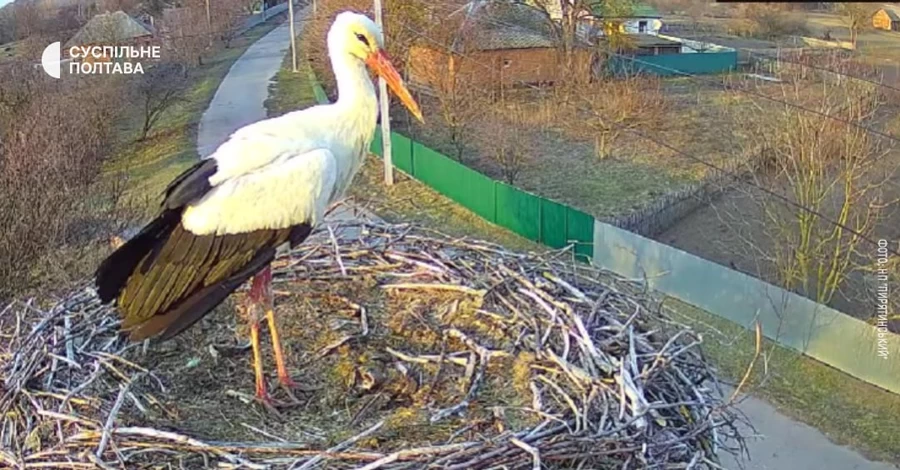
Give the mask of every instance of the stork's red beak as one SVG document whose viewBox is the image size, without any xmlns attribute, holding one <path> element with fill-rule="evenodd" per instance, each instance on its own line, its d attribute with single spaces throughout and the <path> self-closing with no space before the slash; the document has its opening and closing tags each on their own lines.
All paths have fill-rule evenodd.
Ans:
<svg viewBox="0 0 900 470">
<path fill-rule="evenodd" d="M 412 96 L 404 82 L 386 54 L 383 50 L 379 50 L 370 54 L 366 60 L 367 66 L 380 77 L 384 78 L 386 83 L 391 90 L 400 100 L 403 104 L 419 121 L 424 123 L 423 117 L 420 108 Z"/>
</svg>

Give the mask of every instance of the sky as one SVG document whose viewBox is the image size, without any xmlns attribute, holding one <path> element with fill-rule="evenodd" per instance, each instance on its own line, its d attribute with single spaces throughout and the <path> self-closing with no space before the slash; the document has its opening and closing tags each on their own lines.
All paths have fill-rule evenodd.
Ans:
<svg viewBox="0 0 900 470">
<path fill-rule="evenodd" d="M 0 0 L 0 7 L 5 6 L 7 4 L 12 2 L 14 0 Z"/>
</svg>

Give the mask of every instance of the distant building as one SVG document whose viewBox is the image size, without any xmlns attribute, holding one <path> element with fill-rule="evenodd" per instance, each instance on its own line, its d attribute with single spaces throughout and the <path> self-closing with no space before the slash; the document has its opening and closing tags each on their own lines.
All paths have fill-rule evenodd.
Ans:
<svg viewBox="0 0 900 470">
<path fill-rule="evenodd" d="M 449 47 L 436 46 L 428 43 L 421 43 L 411 48 L 407 67 L 411 84 L 415 86 L 430 88 L 445 86 L 447 77 L 464 75 L 470 85 L 484 87 L 507 85 L 552 83 L 560 79 L 559 54 L 555 41 L 546 30 L 545 17 L 532 7 L 522 4 L 504 4 L 483 2 L 462 13 L 468 15 L 455 35 L 455 39 Z"/>
<path fill-rule="evenodd" d="M 124 45 L 145 46 L 155 44 L 154 35 L 150 28 L 131 17 L 122 11 L 111 13 L 105 13 L 94 16 L 64 45 L 66 51 L 73 46 L 108 45 Z"/>
<path fill-rule="evenodd" d="M 900 7 L 885 5 L 874 14 L 872 20 L 873 26 L 877 29 L 892 31 L 900 31 Z"/>
<path fill-rule="evenodd" d="M 620 13 L 614 12 L 604 12 L 603 7 L 604 3 L 596 3 L 593 9 L 593 14 L 590 21 L 596 25 L 606 25 L 605 31 L 611 25 L 617 25 L 619 32 L 633 34 L 644 34 L 657 35 L 662 26 L 662 17 L 656 9 L 649 5 L 638 3 L 633 4 L 629 11 Z"/>
</svg>

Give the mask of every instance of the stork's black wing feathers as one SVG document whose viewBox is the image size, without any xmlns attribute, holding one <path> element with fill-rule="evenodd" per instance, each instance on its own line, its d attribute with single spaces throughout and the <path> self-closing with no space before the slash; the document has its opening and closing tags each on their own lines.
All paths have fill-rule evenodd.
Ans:
<svg viewBox="0 0 900 470">
<path fill-rule="evenodd" d="M 202 160 L 184 172 L 173 180 L 167 187 L 164 194 L 165 198 L 162 205 L 164 209 L 176 209 L 200 198 L 212 189 L 208 179 L 217 172 L 217 163 L 215 159 L 210 158 Z"/>
<path fill-rule="evenodd" d="M 123 320 L 122 329 L 130 330 L 132 340 L 156 336 L 166 339 L 178 334 L 193 324 L 214 308 L 243 283 L 274 260 L 277 247 L 286 242 L 293 246 L 303 241 L 311 231 L 309 223 L 286 228 L 259 230 L 245 233 L 214 235 L 197 235 L 184 228 L 180 221 L 185 206 L 211 190 L 208 179 L 216 170 L 215 160 L 209 159 L 197 164 L 179 176 L 167 187 L 160 215 L 144 227 L 141 232 L 118 249 L 101 264 L 96 273 L 96 282 L 100 299 L 105 303 L 115 300 Z"/>
</svg>

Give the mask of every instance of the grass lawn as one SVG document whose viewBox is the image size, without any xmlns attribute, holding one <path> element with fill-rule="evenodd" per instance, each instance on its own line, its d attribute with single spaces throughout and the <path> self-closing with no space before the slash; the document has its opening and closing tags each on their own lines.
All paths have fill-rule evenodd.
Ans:
<svg viewBox="0 0 900 470">
<path fill-rule="evenodd" d="M 230 48 L 220 50 L 210 57 L 204 57 L 204 64 L 191 72 L 192 83 L 183 101 L 174 105 L 166 111 L 149 137 L 144 141 L 138 141 L 142 117 L 139 109 L 135 109 L 121 124 L 119 131 L 119 147 L 115 155 L 104 168 L 106 176 L 125 175 L 127 182 L 127 198 L 135 205 L 155 209 L 157 200 L 168 182 L 197 159 L 196 138 L 201 117 L 215 93 L 220 83 L 232 65 L 252 43 L 276 27 L 280 20 L 276 19 L 255 26 L 233 41 Z"/>
<path fill-rule="evenodd" d="M 873 459 L 900 461 L 900 396 L 862 382 L 819 362 L 767 341 L 764 346 L 768 361 L 759 360 L 744 390 L 770 402 L 787 415 L 817 428 L 839 444 L 850 445 Z M 488 223 L 422 184 L 401 174 L 394 188 L 385 188 L 381 182 L 383 167 L 379 159 L 370 157 L 352 189 L 352 197 L 379 216 L 393 222 L 414 222 L 429 228 L 454 235 L 475 237 L 520 250 L 541 250 L 541 247 L 506 230 Z M 738 384 L 754 354 L 753 333 L 746 328 L 668 297 L 663 304 L 673 316 L 703 333 L 705 340 L 704 350 L 725 381 Z M 293 74 L 282 70 L 271 90 L 268 108 L 272 115 L 315 104 L 306 73 Z"/>
</svg>

